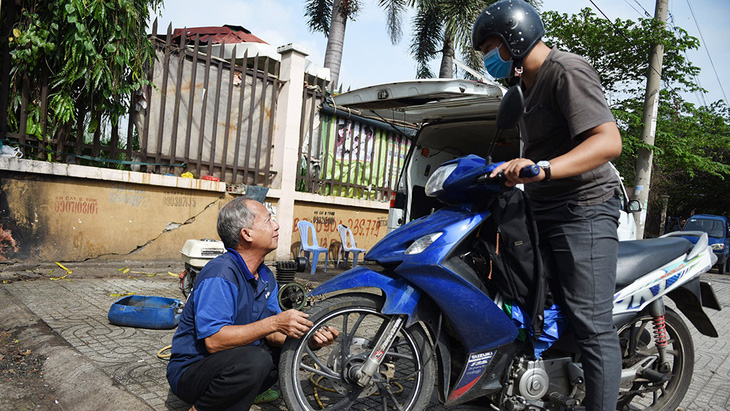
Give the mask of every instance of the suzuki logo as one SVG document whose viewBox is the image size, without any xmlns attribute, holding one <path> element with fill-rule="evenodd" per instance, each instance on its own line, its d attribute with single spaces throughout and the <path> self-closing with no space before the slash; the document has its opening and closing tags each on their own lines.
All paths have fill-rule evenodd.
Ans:
<svg viewBox="0 0 730 411">
<path fill-rule="evenodd" d="M 378 92 L 377 97 L 379 100 L 383 100 L 388 98 L 389 97 L 389 93 L 388 90 L 381 90 L 379 91 Z"/>
</svg>

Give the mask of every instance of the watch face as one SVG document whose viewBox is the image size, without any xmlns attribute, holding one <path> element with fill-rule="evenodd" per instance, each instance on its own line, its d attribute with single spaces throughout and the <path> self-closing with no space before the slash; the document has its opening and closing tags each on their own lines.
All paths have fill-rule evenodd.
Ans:
<svg viewBox="0 0 730 411">
<path fill-rule="evenodd" d="M 540 162 L 536 163 L 539 167 L 544 168 L 549 168 L 550 166 L 550 165 L 549 161 L 542 160 L 544 161 L 538 161 Z"/>
</svg>

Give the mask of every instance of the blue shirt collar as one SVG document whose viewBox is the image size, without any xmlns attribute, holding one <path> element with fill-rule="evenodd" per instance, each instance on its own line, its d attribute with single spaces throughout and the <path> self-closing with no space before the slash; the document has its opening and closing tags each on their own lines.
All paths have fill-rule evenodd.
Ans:
<svg viewBox="0 0 730 411">
<path fill-rule="evenodd" d="M 255 276 L 252 274 L 239 252 L 234 249 L 230 248 L 225 248 L 234 260 L 243 274 L 246 281 L 255 280 Z M 260 278 L 267 282 L 268 282 L 268 276 L 263 268 L 264 264 L 262 263 L 257 270 Z"/>
</svg>

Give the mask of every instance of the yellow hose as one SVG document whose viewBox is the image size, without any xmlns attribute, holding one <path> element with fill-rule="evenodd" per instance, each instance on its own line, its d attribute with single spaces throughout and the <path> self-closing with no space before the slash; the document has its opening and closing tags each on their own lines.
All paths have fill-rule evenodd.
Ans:
<svg viewBox="0 0 730 411">
<path fill-rule="evenodd" d="M 169 350 L 171 349 L 171 345 L 168 345 L 164 347 L 157 352 L 157 357 L 164 360 L 165 359 L 167 359 L 171 357 L 171 353 L 163 354 L 164 351 Z"/>
</svg>

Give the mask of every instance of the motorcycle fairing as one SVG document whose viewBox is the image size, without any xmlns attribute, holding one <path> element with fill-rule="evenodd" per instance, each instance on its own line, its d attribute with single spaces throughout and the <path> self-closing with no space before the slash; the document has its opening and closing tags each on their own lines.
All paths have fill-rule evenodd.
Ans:
<svg viewBox="0 0 730 411">
<path fill-rule="evenodd" d="M 482 375 L 494 357 L 495 351 L 489 351 L 480 353 L 476 353 L 469 355 L 466 366 L 463 371 L 461 376 L 448 398 L 450 400 L 454 400 L 462 396 L 467 391 L 472 388 Z"/>
<path fill-rule="evenodd" d="M 703 310 L 703 306 L 720 310 L 721 308 L 711 287 L 706 283 L 701 282 L 699 277 L 694 277 L 682 286 L 671 291 L 667 294 L 675 303 L 677 307 L 691 322 L 702 334 L 711 337 L 718 337 L 718 333 L 707 314 Z"/>
<path fill-rule="evenodd" d="M 463 239 L 468 238 L 471 231 L 476 229 L 483 220 L 489 216 L 489 212 L 476 212 L 457 207 L 444 207 L 426 218 L 413 221 L 388 235 L 368 252 L 368 260 L 376 261 L 383 265 L 391 265 L 400 262 L 394 269 L 395 277 L 399 277 L 427 295 L 437 304 L 444 316 L 459 332 L 466 349 L 471 353 L 483 352 L 514 341 L 519 331 L 509 318 L 479 287 L 468 280 L 460 270 L 450 270 L 450 264 L 444 263 Z M 445 233 L 420 254 L 406 255 L 405 251 L 414 240 L 435 232 Z M 353 278 L 354 283 L 347 286 L 376 286 Z M 338 281 L 338 277 L 325 284 L 330 289 L 336 286 L 331 281 Z M 397 290 L 389 286 L 389 290 L 382 290 L 387 294 Z M 394 281 L 390 278 L 386 277 L 382 282 Z M 338 285 L 337 289 L 347 288 Z M 321 293 L 318 287 L 314 292 Z"/>
<path fill-rule="evenodd" d="M 516 350 L 517 345 L 513 343 L 486 352 L 469 354 L 466 359 L 466 363 L 458 379 L 449 391 L 447 398 L 441 398 L 442 403 L 447 407 L 463 403 L 482 396 L 500 391 L 502 387 L 502 380 L 510 365 Z"/>
<path fill-rule="evenodd" d="M 426 261 L 430 264 L 437 262 L 445 257 L 452 246 L 488 216 L 488 212 L 474 214 L 465 207 L 445 207 L 430 215 L 410 222 L 406 225 L 388 234 L 367 252 L 365 259 L 369 261 L 374 261 L 384 266 L 396 264 L 420 264 Z M 442 236 L 421 253 L 410 255 L 405 254 L 406 249 L 416 240 L 426 235 L 442 231 Z"/>
<path fill-rule="evenodd" d="M 417 306 L 421 296 L 419 291 L 411 286 L 402 279 L 395 279 L 374 271 L 365 267 L 357 267 L 329 280 L 310 292 L 308 296 L 315 296 L 340 290 L 357 288 L 362 287 L 373 287 L 381 289 L 386 297 L 385 302 L 381 312 L 388 315 L 404 315 L 408 316 L 408 321 L 406 327 L 412 325 L 416 316 Z"/>
<path fill-rule="evenodd" d="M 696 276 L 698 272 L 707 271 L 711 265 L 711 260 L 706 249 L 705 252 L 699 253 L 689 260 L 685 260 L 686 256 L 681 256 L 666 265 L 643 276 L 618 292 L 614 296 L 614 303 L 613 314 L 616 315 L 631 312 L 638 313 L 662 295 L 678 288 Z"/>
</svg>

